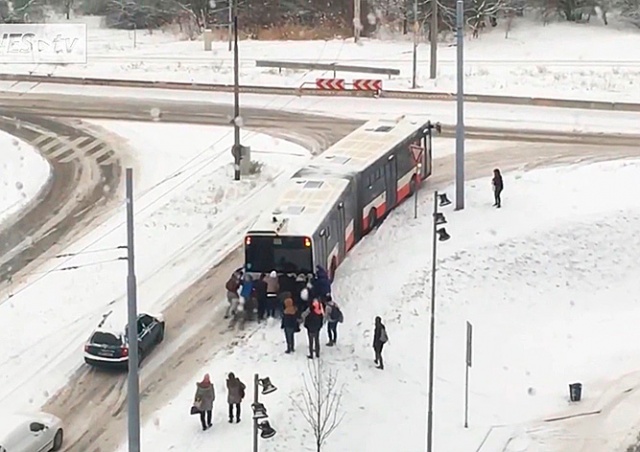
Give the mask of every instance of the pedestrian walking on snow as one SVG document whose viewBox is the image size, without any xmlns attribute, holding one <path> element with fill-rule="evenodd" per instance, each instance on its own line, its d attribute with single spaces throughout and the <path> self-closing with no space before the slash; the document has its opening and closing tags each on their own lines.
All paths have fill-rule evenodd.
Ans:
<svg viewBox="0 0 640 452">
<path fill-rule="evenodd" d="M 342 312 L 339 306 L 335 302 L 330 295 L 327 298 L 327 302 L 325 311 L 325 315 L 327 322 L 327 326 L 328 336 L 329 342 L 325 345 L 330 346 L 336 345 L 337 340 L 337 325 L 344 320 Z"/>
<path fill-rule="evenodd" d="M 240 423 L 241 409 L 241 403 L 245 396 L 246 385 L 241 380 L 237 378 L 233 372 L 229 372 L 226 384 L 228 392 L 228 400 L 229 409 L 228 413 L 229 419 L 229 423 L 233 423 L 234 415 L 234 406 L 235 408 L 235 417 L 236 423 Z"/>
<path fill-rule="evenodd" d="M 503 180 L 499 169 L 494 169 L 493 172 L 494 175 L 492 180 L 492 184 L 494 195 L 494 202 L 493 206 L 501 209 L 501 193 L 504 187 Z"/>
<path fill-rule="evenodd" d="M 199 411 L 201 424 L 203 431 L 212 426 L 212 415 L 213 403 L 215 399 L 215 391 L 213 383 L 210 380 L 210 375 L 205 373 L 203 380 L 200 382 L 196 383 L 197 389 L 194 398 L 193 406 Z"/>
<path fill-rule="evenodd" d="M 303 313 L 304 325 L 307 330 L 309 346 L 309 353 L 308 358 L 313 360 L 315 352 L 315 357 L 319 358 L 320 349 L 319 340 L 320 331 L 323 324 L 325 313 L 322 304 L 318 299 L 314 299 L 309 308 Z"/>
<path fill-rule="evenodd" d="M 374 335 L 373 340 L 373 345 L 375 356 L 375 361 L 374 361 L 377 366 L 377 368 L 383 370 L 384 366 L 382 352 L 384 345 L 388 342 L 388 338 L 386 328 L 382 322 L 380 317 L 378 315 L 375 319 Z"/>
<path fill-rule="evenodd" d="M 294 301 L 290 293 L 287 291 L 284 295 L 284 310 L 282 319 L 281 328 L 284 329 L 287 348 L 285 353 L 289 354 L 295 351 L 295 333 L 300 331 L 298 320 L 298 311 L 294 303 Z"/>
</svg>

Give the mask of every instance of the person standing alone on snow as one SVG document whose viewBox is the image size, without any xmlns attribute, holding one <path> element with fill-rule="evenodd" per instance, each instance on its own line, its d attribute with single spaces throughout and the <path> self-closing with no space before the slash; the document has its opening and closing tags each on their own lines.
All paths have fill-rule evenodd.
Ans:
<svg viewBox="0 0 640 452">
<path fill-rule="evenodd" d="M 313 359 L 314 355 L 319 358 L 320 349 L 319 340 L 320 331 L 322 327 L 324 318 L 324 310 L 322 305 L 318 299 L 314 299 L 310 306 L 302 315 L 304 319 L 304 325 L 308 332 L 309 350 L 308 358 Z"/>
<path fill-rule="evenodd" d="M 327 304 L 325 312 L 326 313 L 327 327 L 329 342 L 325 345 L 330 346 L 336 345 L 337 340 L 337 324 L 343 321 L 343 315 L 339 307 L 335 302 L 329 294 L 327 297 Z"/>
<path fill-rule="evenodd" d="M 294 352 L 295 346 L 295 342 L 294 337 L 299 328 L 297 312 L 291 293 L 287 292 L 284 295 L 284 309 L 281 326 L 284 329 L 287 348 L 285 352 L 288 354 Z"/>
<path fill-rule="evenodd" d="M 386 328 L 382 322 L 380 317 L 378 315 L 375 319 L 375 325 L 373 341 L 373 346 L 375 354 L 375 361 L 374 361 L 377 366 L 377 368 L 383 370 L 384 366 L 382 355 L 384 344 L 388 342 L 388 337 L 386 332 Z"/>
<path fill-rule="evenodd" d="M 273 270 L 265 279 L 267 286 L 267 295 L 266 313 L 268 317 L 275 317 L 275 313 L 278 302 L 279 283 L 277 271 Z"/>
<path fill-rule="evenodd" d="M 499 169 L 494 169 L 493 171 L 494 175 L 492 180 L 492 184 L 494 193 L 494 202 L 493 206 L 499 208 L 501 207 L 501 193 L 504 187 L 502 177 Z"/>
<path fill-rule="evenodd" d="M 197 387 L 196 393 L 194 399 L 194 405 L 199 411 L 202 428 L 204 430 L 212 426 L 212 413 L 213 403 L 215 399 L 215 392 L 213 384 L 210 380 L 210 374 L 206 374 L 201 382 L 196 383 Z"/>
<path fill-rule="evenodd" d="M 229 418 L 229 423 L 232 423 L 234 418 L 234 405 L 235 407 L 235 415 L 236 423 L 240 423 L 241 409 L 241 403 L 245 395 L 246 385 L 237 378 L 234 373 L 230 372 L 226 383 L 228 392 Z"/>
</svg>

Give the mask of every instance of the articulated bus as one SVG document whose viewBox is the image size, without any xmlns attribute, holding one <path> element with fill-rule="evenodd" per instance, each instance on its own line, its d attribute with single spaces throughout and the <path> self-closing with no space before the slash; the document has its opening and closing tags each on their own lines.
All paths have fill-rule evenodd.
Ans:
<svg viewBox="0 0 640 452">
<path fill-rule="evenodd" d="M 245 269 L 251 274 L 268 273 L 275 269 L 279 274 L 296 275 L 311 275 L 317 264 L 327 268 L 332 277 L 349 250 L 367 233 L 377 226 L 393 208 L 416 191 L 422 182 L 432 174 L 431 131 L 436 127 L 429 122 L 416 121 L 402 117 L 395 120 L 377 120 L 368 122 L 332 146 L 293 176 L 271 210 L 262 214 L 245 237 Z"/>
</svg>

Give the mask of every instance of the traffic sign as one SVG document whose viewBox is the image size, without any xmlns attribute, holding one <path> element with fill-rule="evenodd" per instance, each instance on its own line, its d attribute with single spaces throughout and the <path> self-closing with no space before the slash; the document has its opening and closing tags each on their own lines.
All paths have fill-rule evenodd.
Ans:
<svg viewBox="0 0 640 452">
<path fill-rule="evenodd" d="M 422 157 L 424 150 L 421 146 L 415 144 L 411 144 L 410 146 L 410 150 L 412 154 L 414 163 L 417 164 L 421 162 L 422 161 Z"/>
<path fill-rule="evenodd" d="M 382 80 L 366 79 L 359 79 L 353 81 L 353 87 L 355 90 L 370 91 L 382 91 Z"/>
<path fill-rule="evenodd" d="M 326 90 L 345 90 L 345 79 L 316 79 L 316 85 L 317 89 Z"/>
</svg>

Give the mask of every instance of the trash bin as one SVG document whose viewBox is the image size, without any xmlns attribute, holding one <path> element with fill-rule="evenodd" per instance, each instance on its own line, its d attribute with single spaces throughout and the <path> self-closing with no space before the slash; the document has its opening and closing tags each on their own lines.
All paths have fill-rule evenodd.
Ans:
<svg viewBox="0 0 640 452">
<path fill-rule="evenodd" d="M 581 400 L 582 388 L 582 384 L 580 383 L 574 383 L 569 385 L 570 401 L 573 402 L 578 402 Z"/>
</svg>

